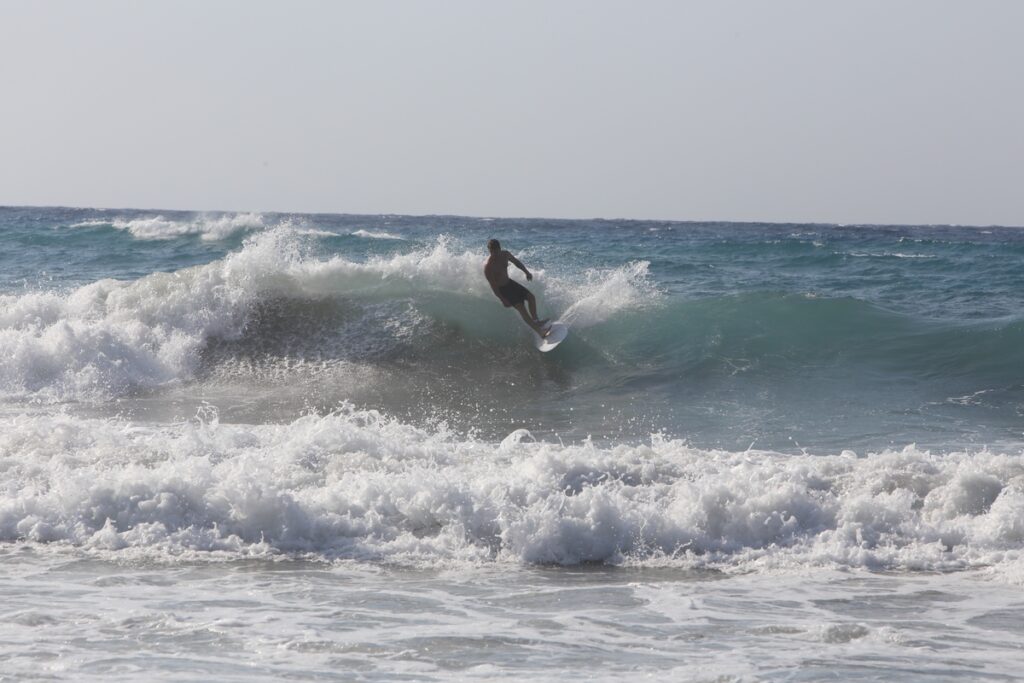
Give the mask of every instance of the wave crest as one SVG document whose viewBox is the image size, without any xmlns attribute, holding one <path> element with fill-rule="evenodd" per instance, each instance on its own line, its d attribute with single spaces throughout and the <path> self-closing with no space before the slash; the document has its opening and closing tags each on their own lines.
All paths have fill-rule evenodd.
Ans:
<svg viewBox="0 0 1024 683">
<path fill-rule="evenodd" d="M 136 238 L 146 240 L 167 240 L 190 235 L 199 235 L 202 240 L 211 241 L 222 240 L 243 231 L 260 230 L 268 227 L 263 216 L 255 213 L 241 213 L 241 214 L 207 215 L 188 220 L 178 220 L 159 215 L 150 217 L 125 219 L 117 218 L 111 220 L 95 219 L 75 224 L 70 227 L 84 227 L 107 226 L 126 231 Z"/>
</svg>

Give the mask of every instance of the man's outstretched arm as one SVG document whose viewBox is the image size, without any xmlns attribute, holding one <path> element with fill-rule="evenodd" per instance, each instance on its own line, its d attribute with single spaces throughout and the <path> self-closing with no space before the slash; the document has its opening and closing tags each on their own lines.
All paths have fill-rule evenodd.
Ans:
<svg viewBox="0 0 1024 683">
<path fill-rule="evenodd" d="M 506 252 L 509 262 L 524 272 L 528 281 L 532 281 L 532 275 L 526 267 L 517 259 L 510 253 Z"/>
</svg>

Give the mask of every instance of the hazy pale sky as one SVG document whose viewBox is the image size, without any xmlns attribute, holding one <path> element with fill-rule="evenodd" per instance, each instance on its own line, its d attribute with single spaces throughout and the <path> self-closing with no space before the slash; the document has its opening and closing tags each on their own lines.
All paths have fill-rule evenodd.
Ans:
<svg viewBox="0 0 1024 683">
<path fill-rule="evenodd" d="M 175 209 L 736 220 L 1024 225 L 1024 2 L 1017 0 L 893 0 L 523 1 L 439 0 L 342 2 L 0 0 L 0 204 Z"/>
</svg>

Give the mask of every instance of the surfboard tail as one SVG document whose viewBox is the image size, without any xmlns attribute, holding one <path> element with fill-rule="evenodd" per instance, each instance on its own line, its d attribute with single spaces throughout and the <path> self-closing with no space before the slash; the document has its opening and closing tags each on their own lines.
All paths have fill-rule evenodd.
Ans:
<svg viewBox="0 0 1024 683">
<path fill-rule="evenodd" d="M 560 344 L 567 336 L 570 326 L 560 321 L 554 321 L 547 327 L 550 331 L 546 338 L 535 334 L 536 345 L 539 350 L 543 352 L 547 352 L 552 350 Z"/>
</svg>

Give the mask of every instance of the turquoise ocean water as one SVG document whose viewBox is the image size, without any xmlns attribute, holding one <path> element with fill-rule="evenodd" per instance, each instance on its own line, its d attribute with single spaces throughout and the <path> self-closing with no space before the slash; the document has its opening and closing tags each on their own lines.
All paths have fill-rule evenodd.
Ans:
<svg viewBox="0 0 1024 683">
<path fill-rule="evenodd" d="M 701 680 L 817 680 L 830 672 L 873 680 L 895 670 L 910 678 L 1011 679 L 1021 662 L 1024 570 L 1024 230 L 1002 227 L 806 225 L 0 208 L 0 554 L 5 566 L 0 676 L 55 678 L 275 679 L 284 676 L 367 680 L 648 675 Z M 486 240 L 494 236 L 531 268 L 541 313 L 571 323 L 570 337 L 549 355 L 536 352 L 528 329 L 495 299 L 481 273 Z"/>
</svg>

